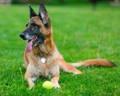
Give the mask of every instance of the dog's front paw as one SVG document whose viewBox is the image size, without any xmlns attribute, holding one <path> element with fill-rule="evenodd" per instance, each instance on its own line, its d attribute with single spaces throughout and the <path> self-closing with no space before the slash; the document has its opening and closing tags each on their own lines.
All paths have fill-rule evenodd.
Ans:
<svg viewBox="0 0 120 96">
<path fill-rule="evenodd" d="M 60 83 L 52 83 L 53 87 L 56 88 L 61 88 L 59 84 Z"/>
<path fill-rule="evenodd" d="M 34 83 L 30 85 L 29 86 L 29 90 L 30 90 L 34 87 Z"/>
<path fill-rule="evenodd" d="M 84 73 L 80 71 L 79 71 L 75 72 L 74 71 L 74 75 L 79 75 Z"/>
<path fill-rule="evenodd" d="M 29 90 L 30 90 L 35 86 L 34 82 L 30 79 L 28 81 L 29 86 Z"/>
</svg>

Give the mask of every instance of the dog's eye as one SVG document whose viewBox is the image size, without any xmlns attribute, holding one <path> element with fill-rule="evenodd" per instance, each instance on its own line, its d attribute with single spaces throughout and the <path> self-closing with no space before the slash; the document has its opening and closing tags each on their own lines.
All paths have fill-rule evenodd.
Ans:
<svg viewBox="0 0 120 96">
<path fill-rule="evenodd" d="M 38 24 L 32 23 L 31 24 L 32 26 L 36 26 Z"/>
<path fill-rule="evenodd" d="M 37 27 L 35 26 L 40 27 L 40 25 L 33 23 L 31 23 L 31 25 Z"/>
</svg>

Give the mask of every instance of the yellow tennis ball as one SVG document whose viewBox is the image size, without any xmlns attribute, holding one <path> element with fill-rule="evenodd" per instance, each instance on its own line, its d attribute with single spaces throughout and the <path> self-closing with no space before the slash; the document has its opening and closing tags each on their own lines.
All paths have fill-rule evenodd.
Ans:
<svg viewBox="0 0 120 96">
<path fill-rule="evenodd" d="M 42 86 L 44 88 L 48 89 L 52 89 L 53 87 L 52 83 L 49 81 L 45 81 Z"/>
</svg>

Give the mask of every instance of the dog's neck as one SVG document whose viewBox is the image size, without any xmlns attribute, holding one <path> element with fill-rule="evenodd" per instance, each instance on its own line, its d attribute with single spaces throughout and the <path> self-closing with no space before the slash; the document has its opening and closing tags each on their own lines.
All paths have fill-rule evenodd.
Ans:
<svg viewBox="0 0 120 96">
<path fill-rule="evenodd" d="M 33 48 L 32 52 L 34 53 L 32 54 L 42 57 L 44 57 L 52 55 L 52 53 L 54 50 L 55 46 L 53 41 L 52 32 L 50 29 L 50 33 L 45 40 L 43 44 L 41 44 L 38 46 Z"/>
</svg>

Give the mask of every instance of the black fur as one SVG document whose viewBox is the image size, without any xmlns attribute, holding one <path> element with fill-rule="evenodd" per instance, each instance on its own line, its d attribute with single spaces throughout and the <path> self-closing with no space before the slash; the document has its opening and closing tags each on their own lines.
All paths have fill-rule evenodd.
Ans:
<svg viewBox="0 0 120 96">
<path fill-rule="evenodd" d="M 30 19 L 31 18 L 35 16 L 37 16 L 37 15 L 34 10 L 33 10 L 31 6 L 29 6 L 30 15 Z"/>
<path fill-rule="evenodd" d="M 37 36 L 37 40 L 33 43 L 33 47 L 34 45 L 35 47 L 41 45 L 39 44 L 43 44 L 45 39 L 45 37 L 42 33 Z"/>
</svg>

